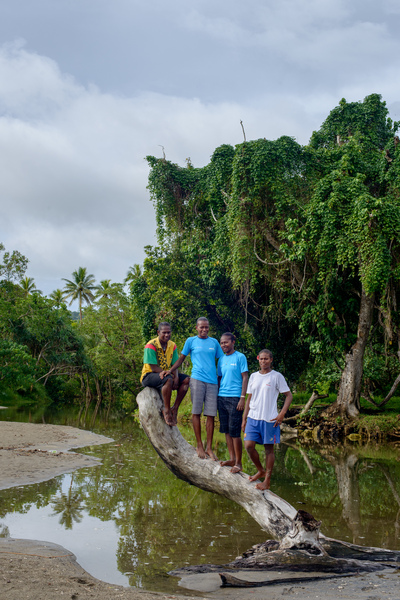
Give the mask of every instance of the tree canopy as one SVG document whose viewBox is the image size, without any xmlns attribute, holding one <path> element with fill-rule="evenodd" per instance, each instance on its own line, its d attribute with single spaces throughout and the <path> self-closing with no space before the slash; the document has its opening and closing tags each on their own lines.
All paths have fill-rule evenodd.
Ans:
<svg viewBox="0 0 400 600">
<path fill-rule="evenodd" d="M 386 392 L 399 368 L 396 351 L 400 354 L 400 331 L 396 313 L 399 275 L 400 207 L 400 147 L 396 132 L 400 123 L 391 122 L 385 103 L 376 93 L 359 102 L 340 101 L 305 147 L 286 135 L 274 141 L 263 139 L 217 148 L 206 167 L 195 169 L 189 160 L 183 168 L 162 158 L 147 157 L 150 166 L 149 189 L 156 210 L 158 247 L 146 247 L 147 256 L 142 272 L 131 275 L 133 299 L 143 310 L 142 328 L 146 334 L 157 320 L 169 319 L 182 339 L 193 330 L 195 318 L 201 314 L 208 315 L 215 334 L 233 330 L 243 351 L 253 356 L 266 344 L 275 352 L 278 365 L 293 382 L 307 379 L 312 390 L 327 384 L 338 388 L 338 399 L 334 409 L 350 416 L 359 412 L 364 360 L 378 360 L 383 369 L 377 378 L 364 377 L 364 389 Z"/>
</svg>

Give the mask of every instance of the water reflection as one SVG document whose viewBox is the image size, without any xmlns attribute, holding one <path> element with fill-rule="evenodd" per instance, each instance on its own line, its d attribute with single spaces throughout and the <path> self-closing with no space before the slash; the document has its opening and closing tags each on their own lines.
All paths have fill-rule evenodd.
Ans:
<svg viewBox="0 0 400 600">
<path fill-rule="evenodd" d="M 74 475 L 72 475 L 70 485 L 67 493 L 62 493 L 51 502 L 53 509 L 55 515 L 60 515 L 59 524 L 63 526 L 67 529 L 73 529 L 73 523 L 80 523 L 83 517 L 82 513 L 83 509 L 83 499 L 80 494 L 73 491 L 73 487 Z"/>
<path fill-rule="evenodd" d="M 71 475 L 61 476 L 43 483 L 0 491 L 0 534 L 46 540 L 62 544 L 75 553 L 82 566 L 103 580 L 155 590 L 173 592 L 177 590 L 177 581 L 167 576 L 168 571 L 183 564 L 222 563 L 230 561 L 252 545 L 264 541 L 267 536 L 244 510 L 228 500 L 195 488 L 179 480 L 170 473 L 151 447 L 139 426 L 130 421 L 98 425 L 95 431 L 114 438 L 115 443 L 91 447 L 85 451 L 101 458 L 103 465 L 77 471 Z M 323 521 L 322 530 L 327 535 L 361 544 L 400 549 L 400 466 L 398 449 L 394 446 L 357 446 L 349 444 L 340 447 L 300 446 L 296 439 L 281 444 L 277 452 L 272 489 L 296 507 L 307 510 Z M 217 451 L 221 458 L 228 457 L 223 435 L 217 438 Z M 57 422 L 67 425 L 75 425 L 73 417 L 64 417 Z M 252 473 L 252 465 L 245 460 L 244 469 Z M 189 427 L 184 435 L 191 441 L 192 432 Z"/>
</svg>

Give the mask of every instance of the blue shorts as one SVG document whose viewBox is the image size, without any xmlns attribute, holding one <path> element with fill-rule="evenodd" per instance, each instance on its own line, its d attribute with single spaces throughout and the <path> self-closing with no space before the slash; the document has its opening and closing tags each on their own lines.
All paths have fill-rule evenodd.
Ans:
<svg viewBox="0 0 400 600">
<path fill-rule="evenodd" d="M 280 443 L 280 427 L 278 426 L 274 427 L 274 422 L 268 422 L 261 420 L 255 420 L 247 417 L 247 419 L 244 436 L 244 441 L 254 441 L 259 444 L 265 445 L 266 444 L 276 444 Z"/>
</svg>

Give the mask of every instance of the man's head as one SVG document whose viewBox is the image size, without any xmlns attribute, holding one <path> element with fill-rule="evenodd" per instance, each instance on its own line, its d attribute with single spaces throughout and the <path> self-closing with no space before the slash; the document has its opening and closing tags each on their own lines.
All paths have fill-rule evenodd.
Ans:
<svg viewBox="0 0 400 600">
<path fill-rule="evenodd" d="M 205 317 L 200 317 L 197 319 L 196 326 L 196 330 L 198 334 L 198 337 L 202 339 L 206 339 L 208 337 L 209 327 L 209 322 L 207 318 Z"/>
<path fill-rule="evenodd" d="M 159 339 L 161 343 L 166 343 L 170 340 L 172 331 L 171 330 L 171 325 L 167 322 L 161 322 L 158 326 L 157 332 L 158 334 Z"/>
<path fill-rule="evenodd" d="M 260 365 L 261 371 L 268 372 L 271 370 L 273 359 L 273 355 L 271 351 L 267 349 L 262 349 L 258 354 L 257 359 Z"/>
<path fill-rule="evenodd" d="M 229 355 L 233 353 L 234 351 L 235 337 L 232 333 L 228 332 L 227 332 L 223 334 L 222 335 L 220 339 L 220 344 L 222 349 L 225 354 Z"/>
</svg>

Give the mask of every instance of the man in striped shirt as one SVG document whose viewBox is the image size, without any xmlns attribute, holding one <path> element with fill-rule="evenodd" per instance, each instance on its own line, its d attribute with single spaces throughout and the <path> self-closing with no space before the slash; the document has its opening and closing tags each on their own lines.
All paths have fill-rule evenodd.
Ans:
<svg viewBox="0 0 400 600">
<path fill-rule="evenodd" d="M 164 403 L 164 407 L 163 411 L 165 420 L 168 425 L 172 426 L 177 424 L 177 415 L 180 404 L 187 392 L 189 384 L 190 377 L 177 371 L 172 374 L 166 374 L 173 363 L 178 359 L 179 355 L 175 343 L 171 341 L 171 327 L 169 323 L 163 322 L 159 324 L 157 332 L 158 336 L 150 341 L 145 345 L 143 363 L 144 363 L 140 380 L 143 386 L 156 388 L 160 392 Z M 177 395 L 173 407 L 170 406 L 172 390 L 177 390 Z"/>
</svg>

